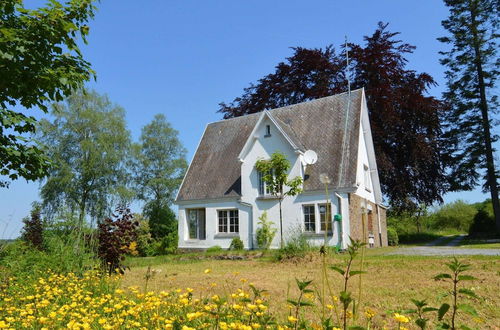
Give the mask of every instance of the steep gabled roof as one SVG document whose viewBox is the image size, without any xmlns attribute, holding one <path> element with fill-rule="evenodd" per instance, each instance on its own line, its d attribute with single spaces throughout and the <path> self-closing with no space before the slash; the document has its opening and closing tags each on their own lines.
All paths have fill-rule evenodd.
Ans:
<svg viewBox="0 0 500 330">
<path fill-rule="evenodd" d="M 363 90 L 359 89 L 349 93 L 344 93 L 311 101 L 280 108 L 269 110 L 269 114 L 283 130 L 287 137 L 302 150 L 313 149 L 318 155 L 318 162 L 310 168 L 310 175 L 304 184 L 304 191 L 323 190 L 324 186 L 319 182 L 319 174 L 324 173 L 328 174 L 331 180 L 331 188 L 351 188 L 356 187 L 356 170 L 360 119 Z M 211 199 L 229 197 L 238 197 L 241 193 L 241 164 L 238 157 L 259 119 L 263 113 L 257 113 L 208 124 L 206 128 L 177 196 L 177 201 Z M 343 148 L 344 130 L 346 139 L 345 148 Z"/>
</svg>

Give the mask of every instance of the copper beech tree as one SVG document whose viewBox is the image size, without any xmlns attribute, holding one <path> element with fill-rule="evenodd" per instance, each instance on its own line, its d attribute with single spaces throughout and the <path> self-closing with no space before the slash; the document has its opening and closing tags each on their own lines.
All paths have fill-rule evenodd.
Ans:
<svg viewBox="0 0 500 330">
<path fill-rule="evenodd" d="M 267 75 L 245 89 L 243 95 L 235 99 L 229 104 L 221 103 L 219 111 L 226 119 L 328 96 L 347 91 L 347 80 L 346 71 L 350 73 L 351 88 L 365 87 L 379 173 L 385 195 L 396 210 L 411 210 L 421 203 L 429 205 L 436 201 L 441 202 L 441 195 L 448 190 L 449 185 L 441 159 L 440 146 L 441 127 L 439 117 L 443 106 L 441 101 L 427 94 L 428 89 L 436 83 L 429 74 L 416 72 L 407 68 L 407 60 L 404 55 L 412 53 L 415 47 L 396 39 L 399 34 L 387 31 L 387 24 L 379 23 L 378 27 L 372 35 L 364 38 L 364 45 L 348 44 L 341 53 L 336 53 L 333 45 L 322 49 L 293 48 L 293 55 L 277 65 L 275 72 Z M 350 64 L 346 67 L 345 49 L 349 50 Z"/>
</svg>

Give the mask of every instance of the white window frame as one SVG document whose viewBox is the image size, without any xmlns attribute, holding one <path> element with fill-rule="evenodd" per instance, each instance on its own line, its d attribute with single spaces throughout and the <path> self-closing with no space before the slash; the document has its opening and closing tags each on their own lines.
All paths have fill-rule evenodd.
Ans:
<svg viewBox="0 0 500 330">
<path fill-rule="evenodd" d="M 227 209 L 218 209 L 217 212 L 217 233 L 224 234 L 239 234 L 239 209 L 235 208 L 231 208 Z M 221 231 L 221 217 L 221 213 L 225 213 L 226 220 L 226 224 L 222 226 L 223 227 L 225 226 L 226 231 Z M 231 212 L 236 212 L 236 217 L 231 217 Z M 233 223 L 232 222 L 235 218 L 237 222 Z M 238 229 L 235 232 L 234 229 Z"/>
<path fill-rule="evenodd" d="M 316 233 L 317 229 L 317 223 L 316 210 L 316 206 L 313 202 L 312 204 L 302 204 L 302 209 L 304 232 L 309 233 Z M 312 222 L 313 224 L 314 230 L 307 230 L 306 221 L 306 217 L 308 214 L 308 216 L 312 215 L 314 218 L 314 222 Z M 313 208 L 313 212 L 312 213 L 306 214 L 305 209 L 307 207 L 311 207 Z M 311 223 L 310 220 L 309 223 Z"/>
<path fill-rule="evenodd" d="M 257 170 L 258 184 L 258 192 L 259 196 L 272 196 L 272 195 L 268 186 L 267 187 L 267 183 L 263 180 L 264 175 L 265 174 Z"/>
<path fill-rule="evenodd" d="M 329 212 L 330 218 L 330 230 L 328 230 L 328 225 L 325 226 L 327 230 L 327 233 L 332 233 L 333 229 L 333 206 L 331 202 L 327 203 L 325 202 L 321 202 L 316 204 L 317 205 L 318 219 L 317 221 L 319 226 L 318 227 L 318 231 L 319 233 L 323 233 L 326 231 L 322 229 L 322 224 L 321 217 L 322 213 L 321 212 L 321 206 L 325 206 L 325 218 L 328 213 L 326 211 L 328 208 L 328 203 L 330 208 Z"/>
<path fill-rule="evenodd" d="M 322 234 L 325 232 L 321 226 L 321 214 L 320 207 L 324 205 L 326 208 L 327 202 L 313 202 L 311 203 L 307 203 L 301 204 L 302 216 L 302 224 L 303 232 L 307 233 L 311 233 Z M 304 207 L 309 206 L 314 206 L 315 227 L 315 231 L 307 231 L 305 225 L 306 215 L 304 211 Z M 334 202 L 329 202 L 330 208 L 330 230 L 328 230 L 328 234 L 333 232 L 333 219 L 334 215 L 333 212 Z"/>
</svg>

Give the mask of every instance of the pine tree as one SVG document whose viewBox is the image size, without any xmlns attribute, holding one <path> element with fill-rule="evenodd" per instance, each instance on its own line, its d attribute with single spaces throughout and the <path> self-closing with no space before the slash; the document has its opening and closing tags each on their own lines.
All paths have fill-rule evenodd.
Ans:
<svg viewBox="0 0 500 330">
<path fill-rule="evenodd" d="M 446 161 L 451 167 L 451 177 L 455 178 L 451 188 L 455 190 L 462 189 L 472 189 L 480 182 L 482 173 L 485 173 L 483 189 L 490 191 L 492 200 L 497 229 L 500 233 L 500 206 L 498 196 L 498 184 L 499 172 L 495 169 L 493 144 L 499 139 L 493 133 L 494 122 L 493 117 L 498 111 L 498 101 L 494 90 L 500 62 L 496 53 L 497 49 L 499 4 L 498 0 L 445 0 L 445 4 L 450 8 L 450 17 L 442 22 L 443 27 L 451 34 L 446 37 L 438 38 L 441 42 L 451 45 L 451 49 L 442 53 L 441 63 L 446 66 L 447 90 L 444 94 L 449 109 L 445 115 L 446 129 L 443 141 L 448 147 Z"/>
</svg>

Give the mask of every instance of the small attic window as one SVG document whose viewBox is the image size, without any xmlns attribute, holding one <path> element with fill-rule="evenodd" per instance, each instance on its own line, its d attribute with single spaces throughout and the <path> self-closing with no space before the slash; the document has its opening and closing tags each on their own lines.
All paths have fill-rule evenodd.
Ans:
<svg viewBox="0 0 500 330">
<path fill-rule="evenodd" d="M 271 135 L 271 127 L 270 125 L 266 125 L 266 128 L 264 137 L 270 137 Z"/>
</svg>

